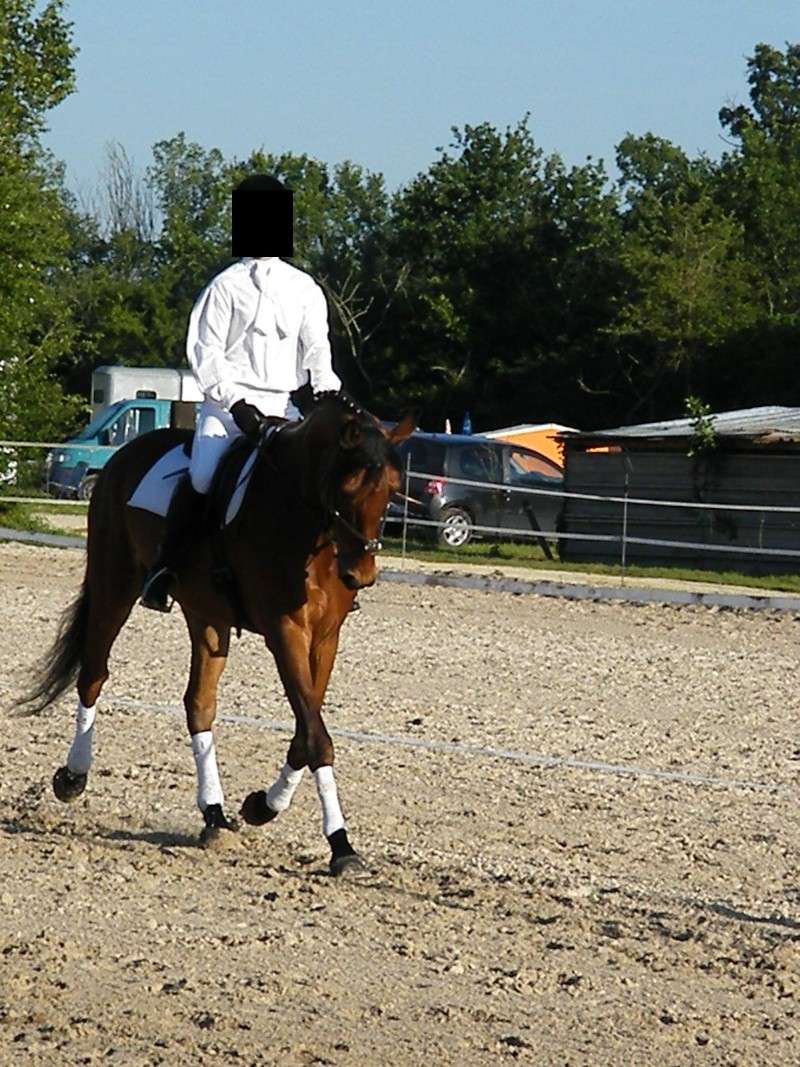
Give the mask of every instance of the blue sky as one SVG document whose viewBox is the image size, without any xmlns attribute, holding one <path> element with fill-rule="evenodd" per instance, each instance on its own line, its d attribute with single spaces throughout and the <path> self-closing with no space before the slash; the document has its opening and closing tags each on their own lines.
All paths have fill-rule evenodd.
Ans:
<svg viewBox="0 0 800 1067">
<path fill-rule="evenodd" d="M 349 158 L 383 174 L 392 190 L 426 169 L 450 138 L 450 127 L 487 121 L 504 128 L 530 111 L 533 137 L 546 152 L 559 152 L 569 164 L 593 155 L 613 165 L 614 147 L 626 133 L 654 132 L 681 145 L 692 155 L 702 150 L 715 157 L 723 148 L 716 114 L 723 103 L 747 101 L 746 58 L 760 40 L 779 46 L 800 39 L 800 4 L 795 0 L 551 0 L 405 0 L 401 3 L 303 0 L 68 0 L 66 7 L 80 51 L 76 64 L 78 91 L 51 113 L 46 144 L 67 164 L 68 185 L 88 192 L 103 162 L 105 142 L 119 140 L 140 169 L 150 162 L 152 143 L 181 131 L 207 148 L 219 147 L 227 157 L 244 157 L 253 149 L 304 152 L 331 163 Z"/>
</svg>

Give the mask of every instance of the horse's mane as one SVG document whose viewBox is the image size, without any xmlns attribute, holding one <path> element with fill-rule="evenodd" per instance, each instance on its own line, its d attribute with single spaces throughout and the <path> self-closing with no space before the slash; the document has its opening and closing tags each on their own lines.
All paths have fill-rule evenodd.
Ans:
<svg viewBox="0 0 800 1067">
<path fill-rule="evenodd" d="M 362 469 L 366 470 L 368 479 L 375 480 L 386 463 L 399 470 L 401 466 L 400 454 L 383 431 L 378 419 L 343 392 L 327 392 L 321 394 L 317 399 L 311 413 L 331 409 L 343 416 L 342 425 L 349 420 L 355 422 L 359 430 L 358 441 L 353 447 L 339 449 L 331 465 L 332 472 L 343 477 L 351 472 Z"/>
</svg>

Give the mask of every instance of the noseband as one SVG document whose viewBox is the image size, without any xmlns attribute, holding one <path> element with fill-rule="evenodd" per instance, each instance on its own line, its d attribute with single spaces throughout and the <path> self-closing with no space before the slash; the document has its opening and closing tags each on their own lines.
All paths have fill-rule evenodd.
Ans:
<svg viewBox="0 0 800 1067">
<path fill-rule="evenodd" d="M 353 536 L 356 541 L 361 541 L 362 551 L 366 553 L 370 553 L 374 554 L 382 550 L 383 544 L 379 538 L 372 538 L 365 541 L 361 532 L 351 523 L 344 517 L 339 509 L 331 509 L 329 513 L 333 526 L 339 525 L 351 535 Z"/>
</svg>

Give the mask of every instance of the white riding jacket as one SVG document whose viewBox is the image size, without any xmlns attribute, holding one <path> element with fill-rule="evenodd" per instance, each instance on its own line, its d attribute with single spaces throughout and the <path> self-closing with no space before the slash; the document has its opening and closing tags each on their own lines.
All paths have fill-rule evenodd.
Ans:
<svg viewBox="0 0 800 1067">
<path fill-rule="evenodd" d="M 276 257 L 265 259 L 244 258 L 218 274 L 201 293 L 191 313 L 187 337 L 187 359 L 204 396 L 228 412 L 239 399 L 255 405 L 266 415 L 277 414 L 277 409 L 286 403 L 288 393 L 304 385 L 309 377 L 314 392 L 340 389 L 342 383 L 333 370 L 328 330 L 327 304 L 321 287 L 307 274 Z"/>
<path fill-rule="evenodd" d="M 310 380 L 314 392 L 340 389 L 341 383 L 332 368 L 326 302 L 322 290 L 309 275 L 277 258 L 261 259 L 245 258 L 218 274 L 201 293 L 191 313 L 187 338 L 187 358 L 205 398 L 198 418 L 190 464 L 190 478 L 197 493 L 207 493 L 220 459 L 240 432 L 229 412 L 239 399 L 255 405 L 265 416 L 298 417 L 288 394 Z"/>
</svg>

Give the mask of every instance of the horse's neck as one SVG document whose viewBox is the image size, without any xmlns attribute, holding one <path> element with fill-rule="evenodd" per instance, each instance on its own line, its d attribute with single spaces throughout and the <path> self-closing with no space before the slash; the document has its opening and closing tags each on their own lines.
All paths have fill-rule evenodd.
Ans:
<svg viewBox="0 0 800 1067">
<path fill-rule="evenodd" d="M 318 496 L 320 455 L 316 444 L 305 423 L 291 425 L 277 435 L 272 457 L 274 467 L 292 497 L 308 506 L 315 504 Z"/>
<path fill-rule="evenodd" d="M 324 522 L 325 511 L 323 503 L 320 499 L 320 477 L 321 467 L 324 462 L 324 446 L 312 435 L 306 432 L 306 424 L 288 425 L 276 435 L 267 452 L 254 467 L 253 475 L 255 492 L 251 495 L 254 501 L 270 501 L 278 518 L 296 511 L 306 529 L 315 519 Z"/>
</svg>

